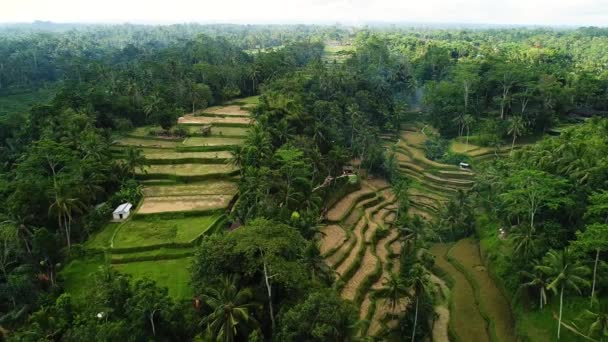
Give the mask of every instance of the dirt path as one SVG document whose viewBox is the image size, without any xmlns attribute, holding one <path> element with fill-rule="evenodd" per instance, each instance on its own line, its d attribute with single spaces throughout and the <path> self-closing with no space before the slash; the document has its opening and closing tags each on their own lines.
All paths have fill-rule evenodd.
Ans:
<svg viewBox="0 0 608 342">
<path fill-rule="evenodd" d="M 452 326 L 460 341 L 473 342 L 486 342 L 490 341 L 487 331 L 486 323 L 479 310 L 476 303 L 473 289 L 463 274 L 458 270 L 447 260 L 445 256 L 451 245 L 447 244 L 435 244 L 430 249 L 431 254 L 435 256 L 435 261 L 436 265 L 450 276 L 454 282 L 451 292 L 451 304 L 454 311 L 451 314 Z"/>
<path fill-rule="evenodd" d="M 435 306 L 434 310 L 438 318 L 434 322 L 433 326 L 432 337 L 432 342 L 449 342 L 449 338 L 448 329 L 450 317 L 450 312 L 448 306 L 449 289 L 444 281 L 435 275 L 431 275 L 431 282 L 436 285 L 436 287 L 439 292 L 440 301 L 438 305 Z"/>
<path fill-rule="evenodd" d="M 479 300 L 482 308 L 489 317 L 490 321 L 493 322 L 495 332 L 499 342 L 515 342 L 517 339 L 514 333 L 514 323 L 513 318 L 508 300 L 496 286 L 487 271 L 481 259 L 477 242 L 470 238 L 458 241 L 450 253 L 464 268 L 477 284 L 479 289 Z"/>
</svg>

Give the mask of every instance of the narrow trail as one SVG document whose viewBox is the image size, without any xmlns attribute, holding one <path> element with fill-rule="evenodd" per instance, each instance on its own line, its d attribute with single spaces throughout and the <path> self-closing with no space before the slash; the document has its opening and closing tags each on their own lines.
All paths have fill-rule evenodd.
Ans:
<svg viewBox="0 0 608 342">
<path fill-rule="evenodd" d="M 453 282 L 451 294 L 451 299 L 453 312 L 451 312 L 451 326 L 460 341 L 475 342 L 485 342 L 490 341 L 487 331 L 487 325 L 479 310 L 475 300 L 474 290 L 464 275 L 449 262 L 446 256 L 451 246 L 450 244 L 435 244 L 430 249 L 431 254 L 435 256 L 435 262 L 438 267 L 449 275 Z"/>
</svg>

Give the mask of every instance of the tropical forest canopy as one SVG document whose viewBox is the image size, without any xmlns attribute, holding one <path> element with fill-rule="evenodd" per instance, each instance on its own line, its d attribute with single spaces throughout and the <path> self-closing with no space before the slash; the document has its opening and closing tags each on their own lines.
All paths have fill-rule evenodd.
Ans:
<svg viewBox="0 0 608 342">
<path fill-rule="evenodd" d="M 336 276 L 324 262 L 317 245 L 323 215 L 353 185 L 339 178 L 345 165 L 353 164 L 357 172 L 387 179 L 400 202 L 396 224 L 404 236 L 400 270 L 377 295 L 392 298 L 409 295 L 421 310 L 407 310 L 384 338 L 405 335 L 421 339 L 431 334 L 434 298 L 425 290 L 434 263 L 425 251 L 431 244 L 474 236 L 480 239 L 487 265 L 512 304 L 516 321 L 550 302 L 577 302 L 565 312 L 585 316 L 575 324 L 581 334 L 598 341 L 606 336 L 608 220 L 608 30 L 599 28 L 558 29 L 542 28 L 448 29 L 394 27 L 187 25 L 158 26 L 37 24 L 0 26 L 0 339 L 14 340 L 215 340 L 348 341 L 359 335 L 359 317 L 353 303 L 340 298 Z M 231 151 L 231 163 L 238 168 L 238 199 L 232 203 L 225 229 L 205 237 L 196 245 L 189 271 L 193 301 L 176 299 L 151 280 L 131 277 L 108 265 L 92 271 L 95 281 L 78 296 L 66 289 L 66 265 L 89 258 L 84 244 L 107 225 L 113 209 L 122 202 L 140 203 L 143 193 L 138 171 L 148 164 L 140 149 L 131 148 L 119 157 L 112 150 L 117 138 L 139 127 L 159 127 L 165 137 L 188 135 L 178 118 L 241 98 L 261 95 L 245 140 Z M 472 157 L 449 148 L 453 141 L 484 147 L 497 156 L 475 166 L 475 186 L 445 203 L 434 219 L 426 222 L 408 216 L 407 189 L 413 181 L 399 171 L 394 151 L 387 149 L 382 136 L 396 135 L 407 122 L 436 128 L 423 145 L 425 158 L 453 166 Z M 555 329 L 550 311 L 537 321 Z"/>
</svg>

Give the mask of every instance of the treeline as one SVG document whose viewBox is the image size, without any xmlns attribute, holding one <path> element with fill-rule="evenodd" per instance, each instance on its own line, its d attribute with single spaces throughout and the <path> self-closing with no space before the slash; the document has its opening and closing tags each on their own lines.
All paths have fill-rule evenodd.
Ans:
<svg viewBox="0 0 608 342">
<path fill-rule="evenodd" d="M 167 48 L 182 48 L 184 44 L 195 41 L 202 35 L 212 39 L 202 43 L 208 43 L 214 40 L 222 41 L 241 53 L 248 49 L 252 55 L 259 49 L 281 47 L 297 42 L 317 42 L 346 39 L 348 32 L 344 29 L 337 27 L 328 28 L 317 26 L 253 26 L 231 25 L 205 25 L 191 24 L 164 26 L 126 25 L 75 25 L 44 23 L 39 23 L 32 25 L 10 25 L 0 27 L 0 94 L 26 91 L 33 87 L 38 87 L 63 80 L 66 75 L 74 73 L 74 69 L 83 68 L 92 63 L 104 63 L 113 65 L 126 61 L 133 62 L 134 58 L 149 59 Z M 240 62 L 239 58 L 228 58 L 224 60 L 226 64 Z"/>
</svg>

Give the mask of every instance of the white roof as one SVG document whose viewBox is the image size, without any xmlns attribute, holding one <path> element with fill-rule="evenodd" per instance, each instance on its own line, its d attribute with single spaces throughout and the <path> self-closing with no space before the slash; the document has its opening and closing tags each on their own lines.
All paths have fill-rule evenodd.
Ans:
<svg viewBox="0 0 608 342">
<path fill-rule="evenodd" d="M 132 206 L 132 204 L 130 203 L 123 203 L 116 208 L 113 213 L 124 213 L 129 211 Z"/>
</svg>

